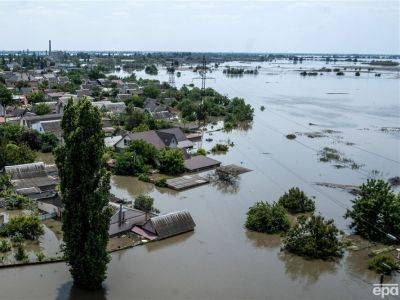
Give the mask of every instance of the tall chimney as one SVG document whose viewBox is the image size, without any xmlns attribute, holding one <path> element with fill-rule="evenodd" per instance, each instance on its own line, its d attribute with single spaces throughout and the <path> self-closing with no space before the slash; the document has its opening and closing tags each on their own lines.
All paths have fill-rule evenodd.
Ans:
<svg viewBox="0 0 400 300">
<path fill-rule="evenodd" d="M 51 40 L 49 40 L 49 46 L 48 55 L 51 56 Z"/>
</svg>

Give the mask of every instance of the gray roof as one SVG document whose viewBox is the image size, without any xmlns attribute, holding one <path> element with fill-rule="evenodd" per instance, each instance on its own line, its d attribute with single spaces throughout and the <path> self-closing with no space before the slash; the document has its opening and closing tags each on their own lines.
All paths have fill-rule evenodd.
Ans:
<svg viewBox="0 0 400 300">
<path fill-rule="evenodd" d="M 62 135 L 61 120 L 52 120 L 48 121 L 42 121 L 41 124 L 45 133 L 52 133 L 60 139 Z"/>
<path fill-rule="evenodd" d="M 166 133 L 174 135 L 177 141 L 180 142 L 186 140 L 187 140 L 186 136 L 183 132 L 179 127 L 172 127 L 174 128 L 162 129 L 157 131 L 157 132 L 162 133 Z"/>
<path fill-rule="evenodd" d="M 195 171 L 199 170 L 206 169 L 218 166 L 222 163 L 218 161 L 208 157 L 202 155 L 198 155 L 186 160 L 185 159 L 184 166 L 185 164 L 185 169 L 189 171 Z"/>
<path fill-rule="evenodd" d="M 131 132 L 127 134 L 129 136 L 130 140 L 143 140 L 153 145 L 158 149 L 164 148 L 166 146 L 162 139 L 159 136 L 154 130 L 150 130 L 148 131 L 132 133 Z"/>
<path fill-rule="evenodd" d="M 38 116 L 39 115 L 33 116 L 27 116 L 23 118 L 29 127 L 31 127 L 32 124 L 43 121 L 57 120 L 61 120 L 63 116 L 63 114 L 46 114 L 48 115 L 44 115 Z"/>
<path fill-rule="evenodd" d="M 122 210 L 122 222 L 119 221 L 120 215 L 120 209 L 118 209 L 110 219 L 110 224 L 108 233 L 111 236 L 131 230 L 134 225 L 143 225 L 146 221 L 148 216 L 152 216 L 155 214 L 147 214 L 140 210 L 123 207 Z"/>
<path fill-rule="evenodd" d="M 149 220 L 150 225 L 154 228 L 154 230 L 158 237 L 158 239 L 162 239 L 182 233 L 193 230 L 196 225 L 190 214 L 187 210 L 180 211 L 171 213 L 164 215 L 154 217 Z"/>
</svg>

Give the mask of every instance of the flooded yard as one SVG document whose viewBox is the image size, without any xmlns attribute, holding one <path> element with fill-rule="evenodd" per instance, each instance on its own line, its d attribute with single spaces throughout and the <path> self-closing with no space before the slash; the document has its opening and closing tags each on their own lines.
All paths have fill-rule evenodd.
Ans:
<svg viewBox="0 0 400 300">
<path fill-rule="evenodd" d="M 113 253 L 104 290 L 89 299 L 363 299 L 373 299 L 372 284 L 379 283 L 379 276 L 366 268 L 367 250 L 346 251 L 344 257 L 337 261 L 308 260 L 280 251 L 281 241 L 280 236 L 251 232 L 244 228 L 247 209 L 257 201 L 275 201 L 291 187 L 298 186 L 310 196 L 315 196 L 316 210 L 327 218 L 333 218 L 339 229 L 350 235 L 348 223 L 343 217 L 355 196 L 344 190 L 319 186 L 314 183 L 321 182 L 351 185 L 359 185 L 372 177 L 388 179 L 400 175 L 400 135 L 398 131 L 381 130 L 386 127 L 395 128 L 400 127 L 400 90 L 398 74 L 381 71 L 382 76 L 377 79 L 371 71 L 356 78 L 352 72 L 340 77 L 327 73 L 313 77 L 303 77 L 295 70 L 324 67 L 326 63 L 308 62 L 297 65 L 278 62 L 274 63 L 254 63 L 262 66 L 258 75 L 245 75 L 241 77 L 226 77 L 221 68 L 210 75 L 216 79 L 206 83 L 221 93 L 245 98 L 255 109 L 255 119 L 249 128 L 229 132 L 219 131 L 205 133 L 201 146 L 209 150 L 217 143 L 229 140 L 235 144 L 225 155 L 208 155 L 227 164 L 236 164 L 253 170 L 241 175 L 237 186 L 233 187 L 210 184 L 179 192 L 157 187 L 130 177 L 113 176 L 111 192 L 121 198 L 130 199 L 142 193 L 151 195 L 155 200 L 155 206 L 163 213 L 188 209 L 197 225 L 195 231 L 153 243 Z M 90 295 L 74 288 L 66 264 L 57 264 L 0 270 L 0 290 L 4 299 L 88 299 Z M 352 168 L 350 164 L 333 161 L 321 161 L 320 152 L 325 146 L 334 149 L 345 158 L 358 164 L 359 168 Z M 190 71 L 182 71 L 182 76 L 175 79 L 178 86 L 191 83 L 196 74 Z M 157 77 L 138 72 L 138 77 L 169 79 L 163 69 Z M 386 277 L 387 282 L 400 282 L 400 276 Z M 309 137 L 308 132 L 322 132 L 320 136 Z M 296 133 L 296 139 L 285 138 L 290 133 Z"/>
</svg>

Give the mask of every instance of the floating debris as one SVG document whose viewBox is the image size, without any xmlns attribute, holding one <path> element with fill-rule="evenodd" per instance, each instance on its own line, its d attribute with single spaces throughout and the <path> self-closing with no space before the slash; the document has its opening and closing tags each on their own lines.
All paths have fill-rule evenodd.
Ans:
<svg viewBox="0 0 400 300">
<path fill-rule="evenodd" d="M 324 182 L 316 182 L 315 184 L 320 186 L 324 186 L 324 187 L 341 189 L 346 191 L 350 193 L 350 194 L 357 195 L 360 193 L 360 189 L 359 186 L 355 185 L 351 185 L 339 184 Z"/>
<path fill-rule="evenodd" d="M 294 134 L 290 134 L 286 135 L 286 138 L 290 140 L 292 140 L 296 138 L 296 135 Z"/>
<path fill-rule="evenodd" d="M 398 176 L 394 176 L 396 177 L 389 178 L 388 181 L 392 187 L 396 187 L 400 185 L 400 177 Z"/>
<path fill-rule="evenodd" d="M 341 163 L 341 165 L 343 168 L 345 167 L 349 167 L 352 169 L 358 169 L 363 165 L 355 163 L 352 159 L 351 159 L 344 157 L 342 153 L 341 153 L 337 150 L 333 148 L 328 147 L 324 147 L 318 154 L 321 162 L 332 162 Z M 337 168 L 341 168 L 342 167 L 338 167 L 340 164 L 333 165 Z"/>
</svg>

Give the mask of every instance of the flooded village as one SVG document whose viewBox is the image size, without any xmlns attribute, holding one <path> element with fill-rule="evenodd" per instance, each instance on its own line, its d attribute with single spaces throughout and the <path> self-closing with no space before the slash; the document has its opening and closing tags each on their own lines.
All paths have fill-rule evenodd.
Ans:
<svg viewBox="0 0 400 300">
<path fill-rule="evenodd" d="M 368 268 L 368 261 L 373 253 L 382 251 L 398 255 L 396 247 L 368 241 L 354 234 L 343 217 L 364 182 L 372 178 L 389 180 L 393 189 L 398 191 L 399 126 L 398 121 L 398 60 L 391 60 L 395 66 L 385 66 L 387 58 L 364 58 L 305 56 L 299 62 L 296 57 L 260 57 L 245 61 L 212 61 L 224 58 L 209 56 L 205 65 L 200 55 L 197 63 L 177 62 L 172 74 L 166 62 L 156 63 L 157 75 L 125 66 L 120 54 L 113 55 L 49 52 L 45 55 L 32 56 L 26 53 L 3 55 L 2 87 L 12 94 L 12 103 L 2 106 L 2 136 L 21 135 L 11 142 L 14 148 L 3 160 L 3 172 L 11 185 L 2 192 L 2 224 L 7 225 L 13 217 L 37 215 L 42 231 L 38 230 L 38 236 L 11 236 L 8 250 L 2 254 L 2 290 L 11 291 L 13 278 L 31 278 L 27 286 L 43 286 L 48 296 L 61 293 L 71 285 L 63 264 L 61 217 L 63 211 L 58 172 L 52 152 L 57 145 L 64 143 L 61 125 L 64 109 L 69 101 L 77 102 L 87 99 L 101 111 L 105 148 L 104 163 L 112 173 L 109 204 L 113 212 L 110 220 L 108 250 L 113 253 L 104 292 L 112 297 L 127 293 L 131 284 L 140 298 L 159 297 L 162 290 L 170 298 L 176 293 L 183 298 L 190 295 L 203 295 L 208 292 L 194 282 L 200 278 L 212 295 L 244 299 L 248 293 L 260 296 L 267 292 L 286 299 L 310 293 L 317 298 L 328 290 L 338 297 L 350 289 L 358 297 L 365 297 L 365 283 L 379 281 L 379 274 Z M 249 230 L 244 227 L 248 208 L 258 201 L 275 201 L 293 186 L 299 187 L 314 199 L 317 213 L 333 220 L 342 233 L 345 246 L 344 258 L 331 260 L 309 260 L 281 250 L 283 237 Z M 240 113 L 225 105 L 211 107 L 205 119 L 177 101 L 186 97 L 198 98 L 204 106 L 211 97 L 229 101 L 242 98 Z M 207 73 L 215 79 L 207 81 L 206 98 L 201 98 L 201 75 Z M 256 74 L 228 74 L 231 69 L 257 70 Z M 151 289 L 147 282 L 151 276 L 161 283 L 160 289 Z M 168 288 L 168 282 L 180 282 L 180 292 Z M 383 279 L 388 283 L 398 281 L 399 277 L 395 273 Z M 84 297 L 84 292 L 71 289 L 71 297 Z M 32 156 L 20 152 L 18 148 L 27 147 Z M 283 287 L 272 291 L 268 288 L 271 284 Z M 38 70 L 36 60 L 45 64 L 44 68 Z M 285 294 L 284 284 L 290 285 L 290 294 Z M 33 69 L 26 66 L 28 60 L 33 60 Z M 339 74 L 328 69 L 341 69 L 344 75 Z M 347 289 L 337 289 L 345 280 Z M 46 114 L 39 113 L 38 107 L 45 108 Z M 317 72 L 318 76 L 304 76 L 309 73 Z M 231 115 L 236 113 L 241 120 L 237 121 Z M 225 108 L 231 113 L 218 113 Z M 185 272 L 190 267 L 192 276 Z M 154 151 L 163 154 L 155 157 Z"/>
</svg>

